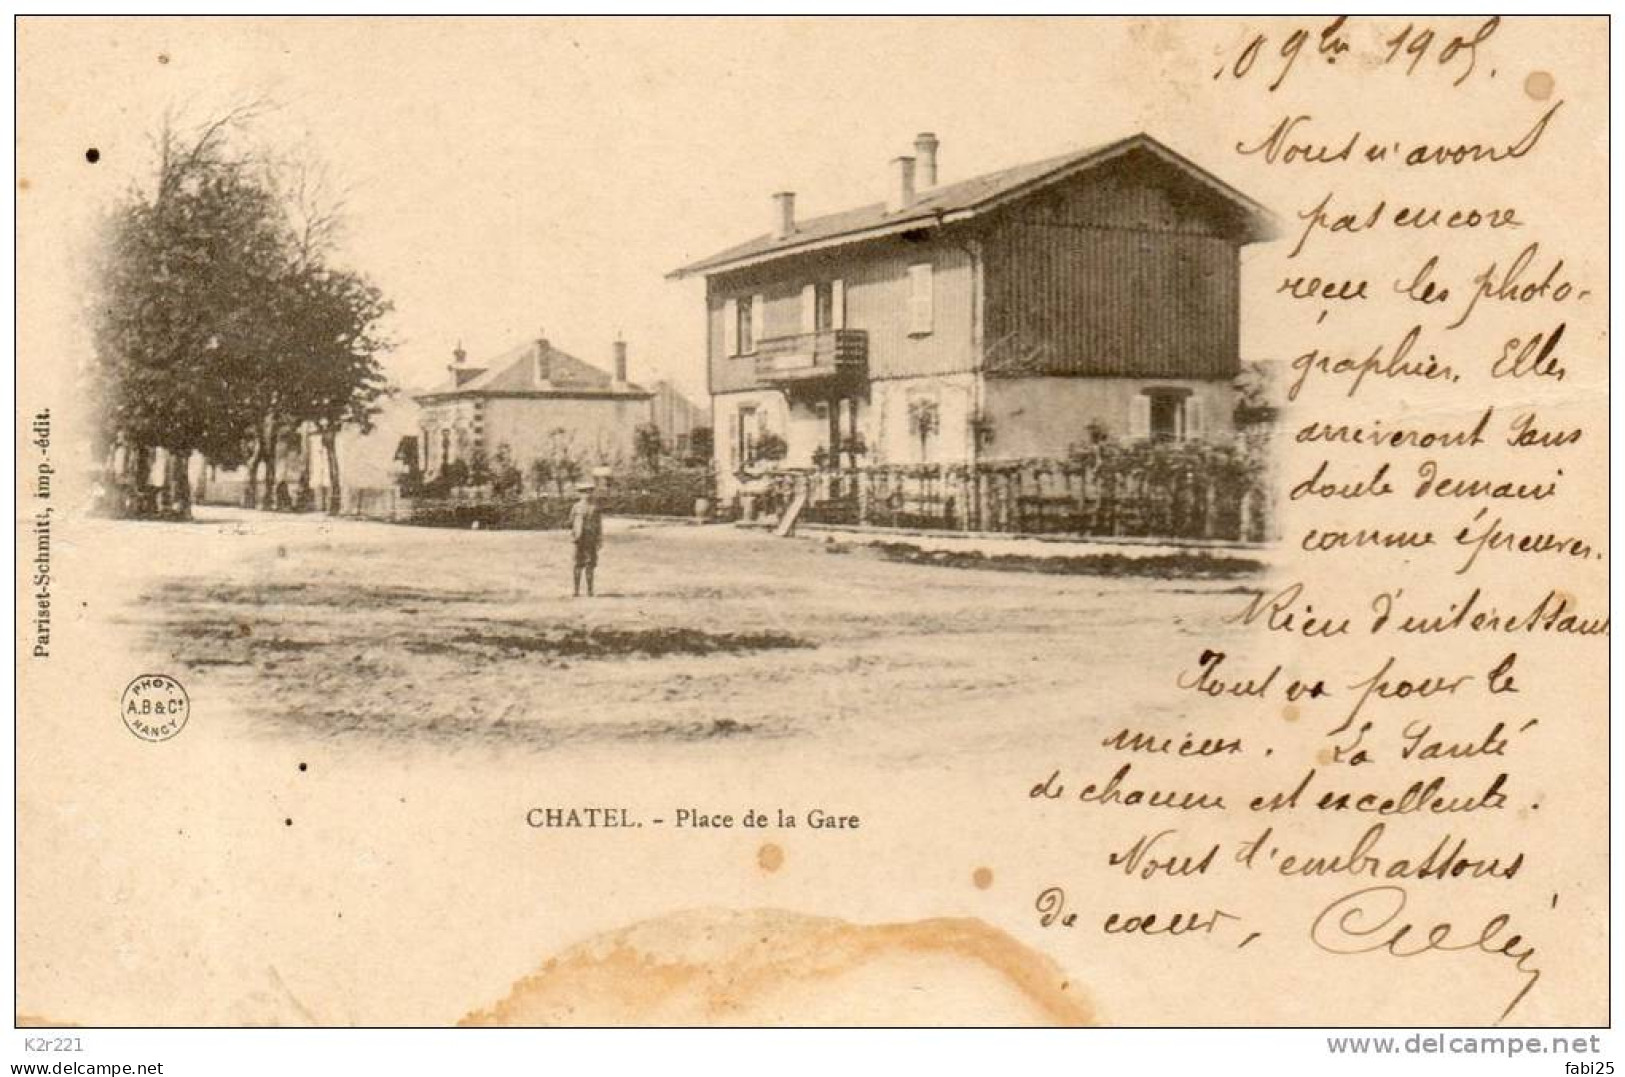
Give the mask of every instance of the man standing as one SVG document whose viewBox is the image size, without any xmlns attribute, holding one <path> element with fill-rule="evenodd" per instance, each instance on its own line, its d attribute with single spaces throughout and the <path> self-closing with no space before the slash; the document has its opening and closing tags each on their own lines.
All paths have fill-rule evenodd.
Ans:
<svg viewBox="0 0 1625 1077">
<path fill-rule="evenodd" d="M 594 499 L 594 485 L 584 481 L 576 486 L 580 496 L 570 511 L 570 525 L 574 549 L 574 595 L 580 597 L 584 576 L 588 597 L 594 594 L 594 574 L 602 538 L 602 514 Z"/>
</svg>

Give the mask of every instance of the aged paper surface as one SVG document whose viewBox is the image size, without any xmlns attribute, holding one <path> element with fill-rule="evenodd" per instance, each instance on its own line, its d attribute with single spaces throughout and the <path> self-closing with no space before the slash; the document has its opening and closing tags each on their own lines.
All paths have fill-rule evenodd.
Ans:
<svg viewBox="0 0 1625 1077">
<path fill-rule="evenodd" d="M 1607 1022 L 1607 24 L 1602 18 L 1198 20 L 21 20 L 18 31 L 18 1022 L 103 1025 L 795 1024 L 1592 1025 Z"/>
</svg>

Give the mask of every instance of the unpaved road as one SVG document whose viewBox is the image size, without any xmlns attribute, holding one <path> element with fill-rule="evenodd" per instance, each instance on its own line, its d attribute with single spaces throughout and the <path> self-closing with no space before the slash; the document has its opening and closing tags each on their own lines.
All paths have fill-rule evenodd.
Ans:
<svg viewBox="0 0 1625 1077">
<path fill-rule="evenodd" d="M 144 563 L 114 617 L 134 630 L 137 646 L 203 689 L 241 699 L 257 733 L 442 743 L 460 748 L 558 749 L 584 741 L 677 742 L 710 739 L 810 739 L 871 747 L 877 734 L 907 752 L 949 751 L 1021 735 L 1037 722 L 1052 736 L 1060 710 L 1090 731 L 1090 711 L 1107 700 L 1150 717 L 1171 695 L 1143 674 L 1143 657 L 1166 651 L 1182 631 L 1212 639 L 1216 612 L 1233 609 L 1246 582 L 1057 577 L 891 563 L 867 548 L 814 537 L 786 540 L 731 528 L 612 522 L 595 599 L 571 598 L 568 539 L 558 533 L 449 531 L 204 509 L 205 523 L 168 527 L 165 563 Z"/>
</svg>

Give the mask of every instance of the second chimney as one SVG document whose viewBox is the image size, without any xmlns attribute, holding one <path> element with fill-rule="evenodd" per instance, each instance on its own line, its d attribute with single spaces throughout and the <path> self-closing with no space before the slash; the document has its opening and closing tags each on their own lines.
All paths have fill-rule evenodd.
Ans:
<svg viewBox="0 0 1625 1077">
<path fill-rule="evenodd" d="M 938 171 L 937 152 L 940 144 L 933 132 L 921 132 L 916 137 L 914 143 L 915 152 L 918 163 L 917 179 L 919 189 L 928 190 L 938 185 Z"/>
<path fill-rule="evenodd" d="M 888 210 L 893 213 L 902 211 L 912 206 L 915 200 L 915 158 L 908 156 L 901 156 L 892 160 L 892 181 L 890 197 L 888 201 Z"/>
<path fill-rule="evenodd" d="M 777 239 L 786 239 L 795 232 L 795 193 L 790 191 L 783 191 L 774 194 L 773 237 Z"/>
<path fill-rule="evenodd" d="M 614 381 L 617 386 L 624 386 L 627 382 L 627 343 L 622 339 L 617 338 L 613 344 L 614 367 Z"/>
</svg>

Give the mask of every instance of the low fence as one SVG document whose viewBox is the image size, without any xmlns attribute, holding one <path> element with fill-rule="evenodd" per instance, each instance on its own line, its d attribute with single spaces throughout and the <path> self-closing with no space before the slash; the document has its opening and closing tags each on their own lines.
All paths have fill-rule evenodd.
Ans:
<svg viewBox="0 0 1625 1077">
<path fill-rule="evenodd" d="M 1100 445 L 1063 460 L 1034 460 L 963 465 L 880 466 L 839 471 L 780 471 L 772 475 L 756 509 L 771 515 L 805 494 L 802 521 L 827 524 L 1045 535 L 1258 542 L 1275 539 L 1274 501 L 1264 462 L 1256 448 L 1187 444 Z"/>
<path fill-rule="evenodd" d="M 344 490 L 339 514 L 427 526 L 499 529 L 545 529 L 566 527 L 576 494 L 566 486 L 538 494 L 497 497 L 484 487 L 465 488 L 440 497 L 411 496 L 395 488 L 352 488 Z M 664 472 L 615 476 L 600 481 L 595 500 L 608 515 L 693 517 L 701 509 L 708 515 L 714 502 L 714 479 L 709 469 L 675 469 Z"/>
<path fill-rule="evenodd" d="M 194 501 L 199 504 L 240 506 L 246 503 L 246 494 L 249 483 L 245 478 L 215 478 L 203 480 L 194 490 Z"/>
<path fill-rule="evenodd" d="M 251 482 L 242 478 L 216 478 L 204 481 L 193 489 L 194 504 L 225 506 L 275 508 L 285 511 L 309 512 L 315 510 L 327 491 L 285 481 L 277 482 L 268 498 L 258 482 L 253 484 L 250 497 Z"/>
<path fill-rule="evenodd" d="M 695 470 L 616 477 L 600 483 L 597 500 L 607 515 L 720 516 L 773 516 L 804 495 L 803 522 L 905 529 L 1174 540 L 1264 542 L 1276 539 L 1275 503 L 1266 442 L 1237 442 L 1233 444 L 1110 442 L 1083 449 L 1066 458 L 992 462 L 969 465 L 891 465 L 839 470 L 779 469 L 755 480 L 740 503 L 717 507 L 711 473 Z M 500 529 L 542 529 L 566 527 L 573 493 L 551 489 L 540 495 L 498 498 L 477 487 L 438 498 L 409 497 L 392 488 L 345 489 L 341 514 L 427 526 Z"/>
</svg>

